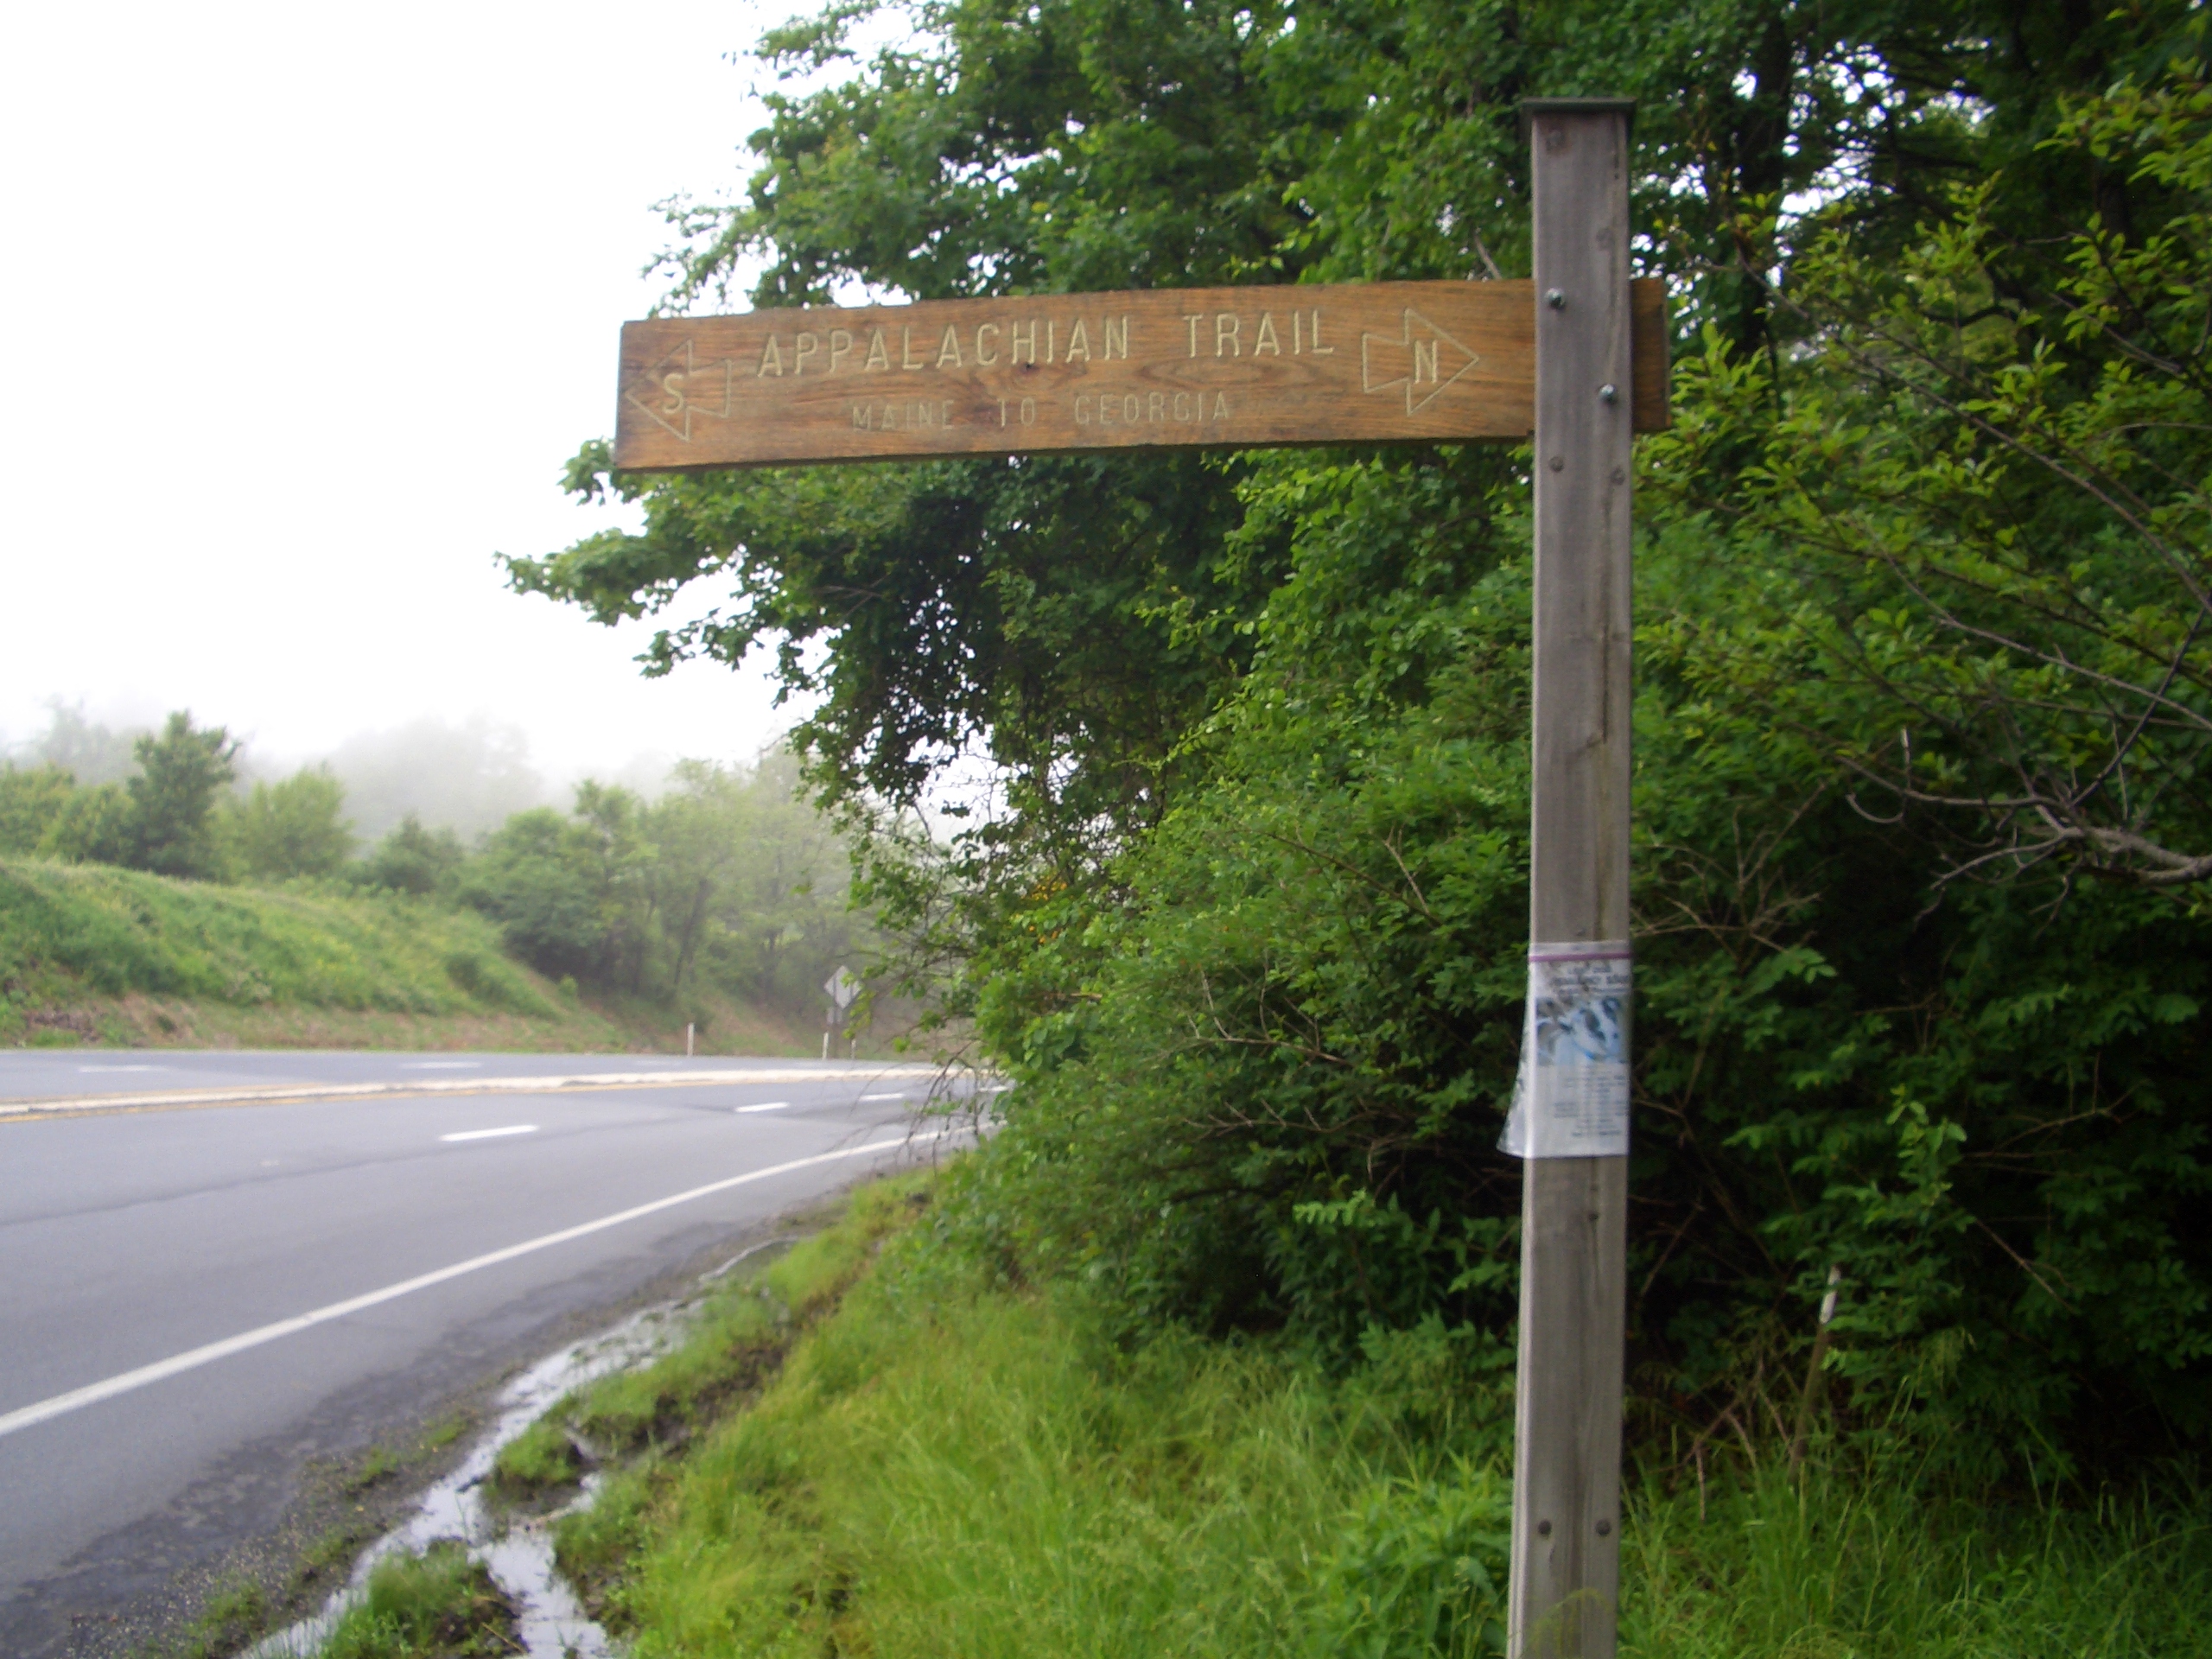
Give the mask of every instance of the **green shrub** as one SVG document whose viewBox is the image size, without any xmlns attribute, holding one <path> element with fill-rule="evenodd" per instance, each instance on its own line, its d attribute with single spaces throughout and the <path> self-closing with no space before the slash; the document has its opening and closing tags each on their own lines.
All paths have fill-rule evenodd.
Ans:
<svg viewBox="0 0 2212 1659">
<path fill-rule="evenodd" d="M 437 1545 L 421 1556 L 397 1555 L 380 1562 L 372 1573 L 363 1601 L 346 1613 L 321 1649 L 321 1659 L 475 1659 L 476 1656 L 507 1656 L 516 1652 L 511 1608 L 485 1567 L 458 1545 Z"/>
<path fill-rule="evenodd" d="M 75 779 L 67 770 L 52 764 L 22 768 L 11 763 L 0 766 L 0 856 L 22 856 L 35 854 L 67 810 L 75 791 Z"/>
<path fill-rule="evenodd" d="M 493 1485 L 509 1495 L 519 1496 L 571 1484 L 582 1476 L 582 1461 L 561 1419 L 561 1408 L 557 1406 L 552 1413 L 535 1422 L 500 1449 L 493 1463 Z"/>
<path fill-rule="evenodd" d="M 1306 1646 L 1317 1659 L 1339 1655 L 1365 1659 L 1423 1659 L 1503 1653 L 1511 1508 L 1510 1485 L 1491 1469 L 1460 1470 L 1446 1480 L 1384 1480 L 1355 1499 L 1315 1577 Z"/>
<path fill-rule="evenodd" d="M 265 881 L 336 875 L 351 855 L 353 839 L 350 824 L 341 818 L 345 788 L 326 769 L 305 769 L 275 785 L 257 781 L 247 798 L 231 802 L 216 814 L 215 832 L 224 861 L 232 877 Z"/>
</svg>

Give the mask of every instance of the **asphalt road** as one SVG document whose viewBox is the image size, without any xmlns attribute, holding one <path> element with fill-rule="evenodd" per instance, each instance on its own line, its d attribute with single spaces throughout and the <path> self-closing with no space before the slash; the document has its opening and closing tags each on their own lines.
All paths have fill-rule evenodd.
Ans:
<svg viewBox="0 0 2212 1659">
<path fill-rule="evenodd" d="M 931 1081 L 874 1067 L 767 1061 L 303 1053 L 113 1055 L 77 1050 L 0 1053 L 0 1102 L 146 1091 L 666 1072 L 666 1082 L 530 1092 L 391 1096 L 0 1118 L 0 1653 L 25 1656 L 67 1650 L 71 1624 L 144 1598 L 282 1513 L 304 1460 L 434 1402 L 474 1379 L 556 1345 L 588 1317 L 793 1205 L 929 1148 L 909 1137 Z M 785 1074 L 772 1083 L 682 1082 L 684 1073 L 753 1067 Z"/>
</svg>

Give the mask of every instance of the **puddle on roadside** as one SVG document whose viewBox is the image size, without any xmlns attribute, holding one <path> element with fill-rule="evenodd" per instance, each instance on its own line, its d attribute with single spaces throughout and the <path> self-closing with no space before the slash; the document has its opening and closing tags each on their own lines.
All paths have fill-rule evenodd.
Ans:
<svg viewBox="0 0 2212 1659">
<path fill-rule="evenodd" d="M 482 1491 L 499 1452 L 565 1395 L 600 1377 L 653 1360 L 677 1344 L 713 1283 L 753 1255 L 796 1242 L 781 1236 L 753 1246 L 701 1278 L 696 1289 L 673 1302 L 643 1311 L 609 1330 L 556 1351 L 516 1378 L 499 1395 L 498 1420 L 455 1469 L 423 1492 L 410 1518 L 365 1548 L 346 1585 L 316 1613 L 248 1649 L 245 1659 L 305 1659 L 319 1652 L 346 1611 L 359 1604 L 374 1567 L 394 1553 L 421 1554 L 439 1540 L 460 1540 L 485 1567 L 513 1606 L 519 1639 L 529 1659 L 613 1659 L 610 1639 L 583 1610 L 554 1565 L 552 1528 L 559 1518 L 590 1505 L 601 1484 L 597 1474 L 587 1476 L 578 1496 L 556 1511 L 524 1517 L 486 1502 Z"/>
</svg>

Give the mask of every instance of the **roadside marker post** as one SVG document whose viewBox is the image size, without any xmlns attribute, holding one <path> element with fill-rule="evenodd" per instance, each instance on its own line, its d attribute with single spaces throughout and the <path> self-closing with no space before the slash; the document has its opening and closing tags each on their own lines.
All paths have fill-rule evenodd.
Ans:
<svg viewBox="0 0 2212 1659">
<path fill-rule="evenodd" d="M 614 463 L 632 473 L 1162 447 L 1534 441 L 1535 565 L 1529 987 L 1520 1079 L 1503 1146 L 1525 1160 L 1508 1650 L 1513 1659 L 1611 1659 L 1616 1651 L 1628 1147 L 1631 435 L 1669 425 L 1664 285 L 1629 277 L 1629 101 L 1576 98 L 1525 101 L 1535 221 L 1533 281 L 1306 285 L 982 298 L 864 308 L 816 307 L 630 322 L 622 329 Z M 825 986 L 834 1022 L 859 987 L 842 968 Z"/>
<path fill-rule="evenodd" d="M 837 1020 L 858 997 L 862 983 L 847 967 L 841 965 L 824 983 L 823 989 L 830 1001 L 831 1007 L 826 1017 L 823 1058 L 826 1060 L 830 1057 L 830 1034 Z M 849 1058 L 856 1046 L 856 1039 L 849 1036 Z"/>
</svg>

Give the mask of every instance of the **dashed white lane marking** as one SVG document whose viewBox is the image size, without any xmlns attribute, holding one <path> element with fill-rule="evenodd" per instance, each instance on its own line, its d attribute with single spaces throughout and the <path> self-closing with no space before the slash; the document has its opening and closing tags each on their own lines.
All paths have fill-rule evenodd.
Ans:
<svg viewBox="0 0 2212 1659">
<path fill-rule="evenodd" d="M 740 1114 L 766 1111 L 788 1108 L 792 1103 L 786 1101 L 774 1101 L 734 1108 L 735 1111 Z"/>
<path fill-rule="evenodd" d="M 902 1091 L 899 1092 L 863 1094 L 859 1097 L 862 1103 L 906 1099 L 907 1096 Z"/>
<path fill-rule="evenodd" d="M 429 1061 L 422 1062 L 403 1063 L 397 1069 L 408 1071 L 480 1069 L 482 1062 L 474 1061 Z"/>
<path fill-rule="evenodd" d="M 77 1069 L 80 1074 L 110 1073 L 143 1073 L 172 1069 L 167 1067 L 147 1064 L 130 1065 L 80 1065 Z"/>
<path fill-rule="evenodd" d="M 946 1129 L 931 1135 L 893 1138 L 792 1160 L 726 1179 L 494 1251 L 289 1319 L 276 1321 L 37 1402 L 0 1415 L 0 1437 L 281 1338 L 442 1283 L 681 1205 L 751 1183 L 835 1161 L 933 1142 L 956 1132 Z"/>
<path fill-rule="evenodd" d="M 538 1125 L 523 1124 L 451 1133 L 440 1136 L 441 1141 L 446 1142 L 461 1142 L 509 1136 L 537 1132 Z"/>
</svg>

